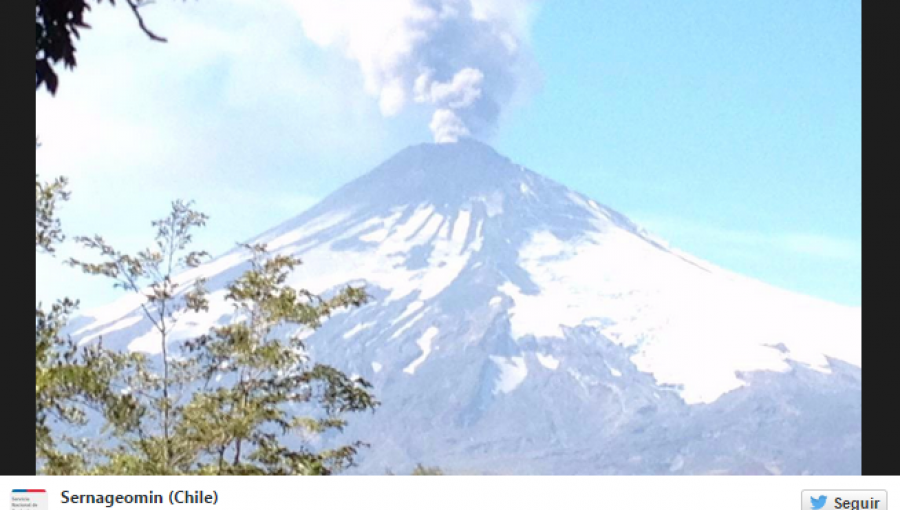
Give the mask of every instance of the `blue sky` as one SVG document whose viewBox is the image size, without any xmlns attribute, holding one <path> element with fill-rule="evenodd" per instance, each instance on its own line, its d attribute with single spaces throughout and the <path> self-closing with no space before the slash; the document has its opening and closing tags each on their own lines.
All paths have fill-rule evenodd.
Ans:
<svg viewBox="0 0 900 510">
<path fill-rule="evenodd" d="M 480 0 L 503 11 L 528 56 L 517 73 L 517 86 L 489 142 L 507 156 L 623 212 L 679 248 L 724 267 L 787 289 L 854 306 L 861 305 L 861 2 L 694 1 L 690 2 Z M 74 196 L 61 210 L 65 229 L 72 235 L 101 232 L 114 244 L 136 249 L 152 238 L 149 221 L 165 213 L 169 200 L 192 197 L 213 218 L 197 243 L 216 254 L 292 216 L 409 144 L 431 141 L 429 107 L 412 104 L 391 117 L 372 91 L 361 62 L 315 33 L 333 19 L 303 10 L 304 0 L 227 1 L 159 4 L 147 10 L 148 21 L 171 41 L 162 45 L 143 39 L 126 10 L 98 5 L 79 49 L 79 69 L 64 73 L 57 98 L 39 92 L 36 104 L 37 131 L 44 145 L 37 153 L 37 169 L 43 176 L 68 175 Z M 75 252 L 70 245 L 56 259 L 38 255 L 36 284 L 39 301 L 74 295 L 87 307 L 102 304 L 119 295 L 108 283 L 61 266 L 59 259 Z M 398 10 L 413 0 L 391 0 Z"/>
<path fill-rule="evenodd" d="M 535 25 L 534 50 L 544 77 L 543 88 L 503 127 L 496 145 L 503 151 L 630 216 L 684 250 L 728 268 L 789 289 L 852 305 L 861 304 L 861 2 L 696 1 L 686 2 L 561 1 L 543 8 Z"/>
</svg>

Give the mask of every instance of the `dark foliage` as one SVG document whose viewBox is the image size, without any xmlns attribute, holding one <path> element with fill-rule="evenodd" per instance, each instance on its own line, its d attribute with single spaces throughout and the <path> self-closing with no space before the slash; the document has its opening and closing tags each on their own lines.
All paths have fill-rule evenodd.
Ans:
<svg viewBox="0 0 900 510">
<path fill-rule="evenodd" d="M 91 27 L 85 21 L 85 13 L 91 9 L 89 0 L 36 0 L 36 90 L 43 85 L 51 94 L 55 94 L 59 83 L 59 77 L 54 68 L 61 63 L 67 68 L 74 68 L 77 64 L 75 43 L 80 37 L 80 31 Z M 132 11 L 141 30 L 153 40 L 165 43 L 166 39 L 155 34 L 146 25 L 139 10 L 144 6 L 150 4 L 154 0 L 123 0 Z M 115 0 L 105 0 L 111 5 L 115 5 Z M 99 4 L 104 0 L 95 0 Z"/>
</svg>

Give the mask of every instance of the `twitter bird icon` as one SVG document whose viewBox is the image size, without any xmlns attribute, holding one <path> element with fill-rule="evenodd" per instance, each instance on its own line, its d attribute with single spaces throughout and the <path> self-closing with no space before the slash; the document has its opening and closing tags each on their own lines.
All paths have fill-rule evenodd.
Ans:
<svg viewBox="0 0 900 510">
<path fill-rule="evenodd" d="M 812 510 L 818 510 L 822 509 L 825 505 L 827 501 L 827 496 L 823 495 L 816 498 L 810 497 Z"/>
</svg>

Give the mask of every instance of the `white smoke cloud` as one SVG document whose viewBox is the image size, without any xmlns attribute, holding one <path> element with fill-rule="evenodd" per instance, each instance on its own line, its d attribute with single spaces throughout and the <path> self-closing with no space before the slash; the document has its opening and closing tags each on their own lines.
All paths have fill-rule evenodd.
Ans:
<svg viewBox="0 0 900 510">
<path fill-rule="evenodd" d="M 398 115 L 410 104 L 424 105 L 435 109 L 430 126 L 437 142 L 452 142 L 463 136 L 487 136 L 494 130 L 502 110 L 508 103 L 522 77 L 522 63 L 528 59 L 528 34 L 538 0 L 290 0 L 301 20 L 304 32 L 309 39 L 321 47 L 336 48 L 359 65 L 367 92 L 378 98 L 381 113 L 388 117 Z"/>
<path fill-rule="evenodd" d="M 467 68 L 458 72 L 451 81 L 445 83 L 433 81 L 434 70 L 429 70 L 421 75 L 415 81 L 416 102 L 422 103 L 429 102 L 436 105 L 444 105 L 452 109 L 457 109 L 469 107 L 481 97 L 484 74 L 477 69 Z"/>
<path fill-rule="evenodd" d="M 460 117 L 458 117 L 454 111 L 446 109 L 438 109 L 434 114 L 431 122 L 429 126 L 433 134 L 436 143 L 456 143 L 461 137 L 465 137 L 471 134 Z"/>
</svg>

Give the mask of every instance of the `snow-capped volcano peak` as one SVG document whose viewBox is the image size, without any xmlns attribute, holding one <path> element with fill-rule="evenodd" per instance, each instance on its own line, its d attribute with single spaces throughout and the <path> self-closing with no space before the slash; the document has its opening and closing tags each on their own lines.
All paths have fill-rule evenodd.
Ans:
<svg viewBox="0 0 900 510">
<path fill-rule="evenodd" d="M 322 208 L 342 207 L 351 203 L 363 206 L 385 207 L 400 206 L 425 202 L 448 207 L 457 207 L 465 200 L 479 194 L 503 193 L 517 186 L 523 179 L 524 170 L 486 145 L 470 139 L 464 139 L 452 144 L 423 144 L 406 148 L 367 174 L 344 186 L 320 204 Z"/>
<path fill-rule="evenodd" d="M 379 201 L 388 199 L 404 203 L 409 200 L 419 200 L 426 198 L 436 201 L 454 201 L 469 194 L 502 191 L 520 181 L 524 169 L 498 153 L 491 147 L 471 139 L 464 139 L 452 144 L 421 144 L 404 149 L 371 172 L 343 188 L 339 194 L 359 192 Z"/>
<path fill-rule="evenodd" d="M 385 408 L 366 426 L 372 443 L 419 444 L 410 436 L 424 434 L 448 463 L 463 466 L 496 466 L 455 457 L 469 443 L 531 445 L 541 451 L 576 448 L 571 439 L 608 446 L 654 415 L 689 421 L 709 406 L 733 406 L 735 398 L 753 401 L 762 389 L 787 380 L 803 397 L 825 378 L 854 409 L 861 359 L 861 312 L 782 291 L 739 276 L 668 248 L 622 215 L 513 162 L 478 141 L 464 139 L 454 144 L 425 144 L 407 148 L 367 174 L 342 187 L 310 210 L 252 240 L 304 260 L 290 283 L 322 294 L 349 283 L 364 284 L 375 299 L 370 305 L 334 316 L 308 340 L 317 357 L 373 381 Z M 185 280 L 205 275 L 213 297 L 210 312 L 182 325 L 174 340 L 196 335 L 231 317 L 222 289 L 245 269 L 245 255 L 235 250 L 181 277 Z M 152 351 L 156 344 L 135 303 L 124 301 L 75 332 L 86 340 L 104 334 L 107 344 Z M 408 445 L 369 457 L 369 466 L 419 460 Z M 603 468 L 625 473 L 642 470 L 606 460 Z M 396 412 L 414 420 L 400 429 L 389 424 Z M 604 431 L 576 431 L 582 418 Z M 686 467 L 680 469 L 712 470 L 718 460 Z M 526 416 L 534 425 L 516 423 Z"/>
</svg>

